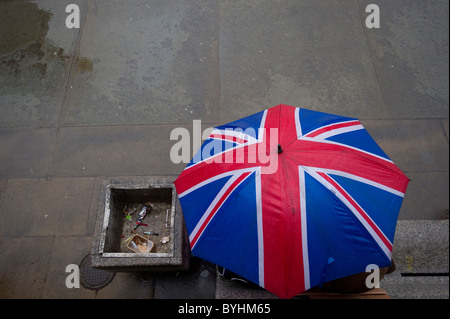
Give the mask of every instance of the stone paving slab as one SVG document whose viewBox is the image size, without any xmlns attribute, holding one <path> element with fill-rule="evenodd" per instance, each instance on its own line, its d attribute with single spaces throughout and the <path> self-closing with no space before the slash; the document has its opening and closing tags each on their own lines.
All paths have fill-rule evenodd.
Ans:
<svg viewBox="0 0 450 319">
<path fill-rule="evenodd" d="M 449 145 L 443 129 L 438 119 L 430 119 L 396 120 L 362 120 L 363 125 L 391 159 L 405 172 L 419 172 L 448 171 L 449 155 Z"/>
<path fill-rule="evenodd" d="M 75 176 L 128 176 L 162 174 L 179 174 L 184 167 L 172 163 L 170 159 L 170 150 L 173 145 L 169 139 L 172 126 L 97 126 L 95 127 L 69 127 L 61 129 L 55 149 L 55 153 L 49 172 L 50 176 L 66 177 Z"/>
<path fill-rule="evenodd" d="M 249 287 L 244 283 L 237 282 L 226 279 L 218 275 L 216 283 L 216 291 L 215 298 L 218 299 L 278 299 L 278 297 L 272 293 L 264 289 L 256 287 Z"/>
<path fill-rule="evenodd" d="M 78 29 L 66 29 L 65 24 L 65 13 L 66 1 L 56 1 L 47 0 L 38 2 L 30 1 L 1 1 L 0 6 L 0 30 L 2 30 L 0 38 L 0 127 L 29 126 L 54 126 L 58 125 L 61 108 L 65 97 L 65 91 L 70 71 L 71 62 L 78 34 Z M 84 0 L 76 2 L 83 8 Z"/>
<path fill-rule="evenodd" d="M 3 194 L 6 189 L 6 187 L 7 181 L 2 179 L 0 179 L 0 204 L 2 199 Z"/>
<path fill-rule="evenodd" d="M 53 236 L 53 243 L 48 268 L 45 270 L 46 274 L 46 278 L 45 283 L 42 289 L 42 293 L 41 298 L 50 299 L 56 298 L 61 299 L 95 298 L 96 295 L 94 290 L 85 289 L 81 286 L 78 288 L 67 288 L 65 282 L 70 273 L 66 271 L 67 265 L 71 264 L 80 265 L 80 264 L 84 257 L 90 253 L 90 246 L 93 239 L 89 236 L 61 236 Z"/>
<path fill-rule="evenodd" d="M 57 130 L 50 128 L 0 128 L 0 179 L 19 178 L 41 178 L 47 175 L 51 162 L 53 151 L 57 136 Z"/>
<path fill-rule="evenodd" d="M 190 271 L 174 272 L 168 272 L 157 274 L 154 280 L 154 299 L 214 299 L 216 291 L 216 266 L 206 261 L 196 258 L 190 258 Z"/>
<path fill-rule="evenodd" d="M 446 138 L 447 138 L 447 143 L 449 140 L 449 120 L 448 118 L 446 119 L 441 119 L 441 124 L 444 130 Z"/>
<path fill-rule="evenodd" d="M 179 1 L 161 2 L 133 1 L 131 6 L 129 2 L 114 1 L 89 1 L 79 46 L 79 53 L 75 58 L 74 68 L 68 86 L 64 108 L 61 117 L 61 125 L 95 125 L 188 123 L 195 119 L 201 118 L 205 121 L 215 117 L 214 109 L 219 102 L 218 47 L 217 1 Z"/>
<path fill-rule="evenodd" d="M 444 0 L 439 1 L 401 0 L 392 1 L 386 0 L 376 1 L 380 9 L 380 29 L 364 29 L 369 47 L 386 108 L 388 118 L 431 118 L 448 117 L 449 103 L 449 79 L 448 75 L 449 63 L 449 49 L 448 45 L 449 31 L 448 22 L 449 2 Z M 374 2 L 369 0 L 360 0 L 361 9 Z M 363 10 L 360 11 L 364 20 L 366 15 Z"/>
<path fill-rule="evenodd" d="M 400 213 L 399 218 L 403 220 L 430 220 L 449 219 L 449 196 L 449 172 L 411 172 L 406 174 L 411 180 L 404 198 Z"/>
<path fill-rule="evenodd" d="M 7 262 L 0 262 L 0 298 L 14 299 L 15 298 L 41 298 L 43 286 L 44 287 L 53 246 L 54 238 L 50 236 L 44 237 L 36 237 L 10 238 L 0 237 L 0 249 L 2 252 L 2 260 Z"/>
<path fill-rule="evenodd" d="M 379 285 L 384 288 L 393 299 L 449 299 L 449 277 L 402 277 L 398 272 L 385 277 Z"/>
<path fill-rule="evenodd" d="M 0 237 L 20 237 L 66 235 L 85 235 L 87 228 L 94 178 L 80 178 L 78 179 L 56 179 L 52 180 L 40 179 L 23 179 L 9 180 L 0 205 Z"/>
<path fill-rule="evenodd" d="M 449 273 L 449 221 L 448 220 L 424 220 L 420 221 L 404 220 L 398 222 L 395 236 L 393 254 L 398 273 Z"/>
<path fill-rule="evenodd" d="M 393 298 L 406 299 L 449 299 L 449 221 L 448 220 L 436 220 L 418 221 L 406 220 L 398 222 L 394 244 L 393 255 L 396 266 L 396 270 L 393 274 L 386 275 L 380 284 Z"/>
<path fill-rule="evenodd" d="M 133 273 L 116 273 L 112 282 L 105 287 L 97 291 L 96 295 L 96 299 L 131 299 L 131 301 L 139 299 L 154 299 L 154 278 L 145 274 Z"/>
</svg>

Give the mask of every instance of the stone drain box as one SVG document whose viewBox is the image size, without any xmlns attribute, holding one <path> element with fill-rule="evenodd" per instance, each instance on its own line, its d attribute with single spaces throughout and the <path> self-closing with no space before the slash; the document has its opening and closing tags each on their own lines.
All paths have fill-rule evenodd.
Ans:
<svg viewBox="0 0 450 319">
<path fill-rule="evenodd" d="M 119 272 L 154 271 L 166 271 L 187 270 L 189 267 L 190 247 L 181 208 L 172 179 L 164 177 L 141 178 L 108 179 L 103 182 L 95 229 L 91 256 L 92 260 L 92 267 L 107 270 Z M 135 233 L 146 237 L 155 243 L 154 249 L 148 253 L 137 253 L 126 249 L 126 241 Z M 148 215 L 141 221 L 148 226 L 140 226 L 132 232 L 136 220 L 131 221 L 126 219 L 125 208 L 135 205 L 136 209 L 132 216 L 138 217 L 139 206 L 151 201 L 153 208 Z M 161 244 L 162 236 L 170 239 Z M 153 234 L 145 235 L 144 231 Z"/>
</svg>

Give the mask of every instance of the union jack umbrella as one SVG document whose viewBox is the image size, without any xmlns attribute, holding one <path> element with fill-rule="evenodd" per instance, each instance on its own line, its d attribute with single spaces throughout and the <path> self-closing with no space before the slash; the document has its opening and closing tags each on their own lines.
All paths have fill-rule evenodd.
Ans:
<svg viewBox="0 0 450 319">
<path fill-rule="evenodd" d="M 191 251 L 193 255 L 223 267 L 255 283 L 282 298 L 290 298 L 308 289 L 338 278 L 366 271 L 366 266 L 374 264 L 381 268 L 390 265 L 397 219 L 409 179 L 388 157 L 368 133 L 357 119 L 340 116 L 284 105 L 279 105 L 250 116 L 213 129 L 209 137 L 175 182 L 189 235 Z"/>
</svg>

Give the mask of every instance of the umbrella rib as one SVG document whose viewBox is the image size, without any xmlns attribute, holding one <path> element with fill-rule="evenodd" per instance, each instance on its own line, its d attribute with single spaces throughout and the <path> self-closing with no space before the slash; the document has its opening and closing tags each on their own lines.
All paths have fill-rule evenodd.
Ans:
<svg viewBox="0 0 450 319">
<path fill-rule="evenodd" d="M 325 173 L 321 172 L 317 172 L 308 167 L 303 167 L 304 171 L 308 173 L 312 177 L 333 193 L 345 207 L 347 207 L 353 214 L 366 231 L 370 234 L 372 239 L 376 242 L 377 246 L 390 261 L 392 254 L 392 244 L 391 242 L 382 231 L 370 217 L 348 193 L 347 194 L 340 185 Z"/>
</svg>

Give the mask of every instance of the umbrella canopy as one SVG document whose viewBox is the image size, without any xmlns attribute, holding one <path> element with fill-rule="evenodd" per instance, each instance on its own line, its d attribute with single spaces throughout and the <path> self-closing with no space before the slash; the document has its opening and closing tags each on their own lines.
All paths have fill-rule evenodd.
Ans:
<svg viewBox="0 0 450 319">
<path fill-rule="evenodd" d="M 279 105 L 261 112 L 213 129 L 209 137 L 175 182 L 189 235 L 192 254 L 230 270 L 283 298 L 290 298 L 308 289 L 328 281 L 364 271 L 368 265 L 374 264 L 381 268 L 390 265 L 395 228 L 400 209 L 409 180 L 381 149 L 357 119 L 339 116 L 285 105 Z"/>
</svg>

